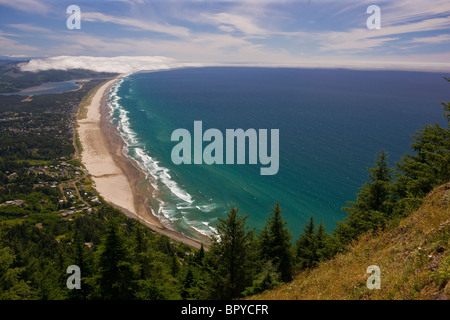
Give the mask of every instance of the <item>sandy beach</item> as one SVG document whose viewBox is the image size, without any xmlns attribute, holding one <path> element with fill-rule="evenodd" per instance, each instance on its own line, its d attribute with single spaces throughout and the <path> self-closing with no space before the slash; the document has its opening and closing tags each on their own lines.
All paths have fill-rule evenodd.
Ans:
<svg viewBox="0 0 450 320">
<path fill-rule="evenodd" d="M 196 248 L 200 248 L 201 242 L 207 248 L 210 240 L 205 237 L 202 242 L 192 239 L 165 226 L 152 213 L 150 208 L 151 200 L 138 190 L 143 188 L 147 190 L 146 194 L 151 194 L 151 184 L 145 182 L 145 175 L 122 152 L 124 144 L 115 127 L 111 125 L 107 118 L 109 112 L 106 100 L 109 89 L 118 78 L 106 82 L 101 86 L 92 98 L 91 104 L 87 108 L 86 118 L 78 121 L 78 133 L 82 148 L 81 159 L 87 170 L 91 175 L 94 181 L 96 189 L 107 202 L 124 212 L 127 216 L 137 219 L 155 231 L 165 235 L 176 241 L 185 243 Z"/>
</svg>

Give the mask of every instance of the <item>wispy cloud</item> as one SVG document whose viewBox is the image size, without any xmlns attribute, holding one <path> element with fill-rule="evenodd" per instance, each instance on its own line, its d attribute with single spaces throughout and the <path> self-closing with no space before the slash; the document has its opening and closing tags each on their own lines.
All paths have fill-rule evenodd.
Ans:
<svg viewBox="0 0 450 320">
<path fill-rule="evenodd" d="M 359 68 L 369 61 L 377 61 L 379 67 L 397 65 L 402 68 L 410 62 L 412 68 L 420 68 L 420 64 L 435 68 L 438 63 L 447 66 L 450 61 L 450 2 L 446 0 L 380 0 L 375 3 L 381 7 L 381 30 L 370 30 L 366 29 L 367 6 L 374 3 L 369 0 L 354 1 L 316 0 L 225 0 L 221 1 L 201 0 L 153 0 L 120 0 L 96 1 L 80 0 L 82 30 L 67 30 L 65 22 L 68 16 L 64 9 L 67 2 L 56 0 L 20 0 L 14 1 L 0 0 L 0 26 L 5 32 L 0 34 L 1 54 L 29 54 L 35 56 L 68 56 L 157 56 L 172 57 L 180 61 L 211 63 L 308 66 L 342 66 Z"/>
<path fill-rule="evenodd" d="M 29 56 L 40 52 L 40 48 L 35 47 L 10 38 L 11 34 L 6 33 L 2 33 L 0 30 L 0 48 L 2 48 L 1 54 L 7 56 L 22 56 L 23 54 L 18 53 L 25 53 Z"/>
<path fill-rule="evenodd" d="M 427 37 L 414 38 L 408 42 L 414 43 L 433 44 L 442 44 L 440 43 L 450 44 L 450 34 L 442 34 L 442 35 Z"/>
<path fill-rule="evenodd" d="M 422 32 L 448 29 L 450 24 L 450 17 L 446 17 L 444 18 L 437 18 L 425 20 L 418 22 L 392 26 L 385 26 L 378 30 L 370 30 L 362 28 L 354 29 L 348 31 L 334 32 L 329 32 L 317 33 L 316 36 L 321 39 L 320 45 L 322 50 L 330 51 L 337 50 L 361 50 L 384 46 L 388 41 L 398 40 L 400 35 Z"/>
<path fill-rule="evenodd" d="M 216 13 L 211 15 L 207 14 L 202 14 L 200 17 L 202 21 L 211 23 L 219 27 L 223 30 L 232 31 L 238 31 L 243 33 L 247 35 L 267 35 L 268 31 L 260 27 L 255 23 L 251 17 L 238 15 L 224 12 Z"/>
<path fill-rule="evenodd" d="M 168 24 L 161 24 L 151 21 L 144 21 L 133 18 L 125 18 L 113 16 L 105 14 L 98 12 L 83 12 L 82 15 L 84 21 L 96 22 L 111 23 L 135 29 L 136 30 L 150 31 L 162 33 L 178 37 L 185 37 L 189 36 L 189 31 L 187 28 Z"/>
<path fill-rule="evenodd" d="M 398 0 L 394 1 L 384 1 L 382 6 L 383 14 L 383 21 L 386 26 L 390 26 L 415 22 L 450 15 L 450 2 L 446 0 L 433 0 L 429 1 L 415 0 Z M 446 26 L 450 28 L 450 25 Z"/>
<path fill-rule="evenodd" d="M 27 32 L 28 33 L 36 34 L 43 33 L 48 33 L 52 32 L 52 30 L 45 28 L 32 25 L 28 24 L 20 23 L 22 24 L 6 24 L 5 26 L 15 29 Z"/>
<path fill-rule="evenodd" d="M 44 2 L 36 0 L 0 0 L 0 5 L 8 6 L 17 10 L 29 12 L 40 13 L 44 13 L 49 11 L 49 5 Z"/>
</svg>

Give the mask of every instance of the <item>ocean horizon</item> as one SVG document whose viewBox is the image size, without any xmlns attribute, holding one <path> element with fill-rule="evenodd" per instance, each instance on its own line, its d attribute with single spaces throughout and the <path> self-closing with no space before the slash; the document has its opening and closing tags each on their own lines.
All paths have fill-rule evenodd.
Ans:
<svg viewBox="0 0 450 320">
<path fill-rule="evenodd" d="M 354 201 L 359 188 L 367 179 L 367 168 L 373 165 L 377 152 L 384 150 L 388 152 L 391 167 L 410 149 L 413 134 L 427 124 L 435 123 L 444 124 L 440 102 L 448 100 L 448 89 L 442 75 L 438 73 L 398 71 L 361 71 L 342 69 L 317 69 L 238 67 L 204 67 L 133 73 L 118 80 L 109 92 L 110 120 L 118 129 L 125 143 L 125 153 L 137 163 L 155 190 L 150 194 L 153 212 L 162 222 L 177 231 L 196 239 L 201 234 L 211 236 L 215 231 L 217 219 L 226 216 L 232 206 L 238 207 L 241 214 L 248 215 L 248 225 L 258 231 L 262 229 L 269 213 L 276 202 L 280 203 L 289 230 L 296 240 L 311 215 L 317 222 L 322 221 L 330 233 L 346 214 L 341 210 L 347 201 Z M 194 136 L 194 121 L 202 121 L 203 131 L 214 128 L 225 134 L 226 129 L 279 129 L 279 170 L 275 175 L 260 175 L 261 164 L 174 164 L 171 156 L 172 150 L 177 143 L 170 139 L 175 129 L 186 129 Z"/>
</svg>

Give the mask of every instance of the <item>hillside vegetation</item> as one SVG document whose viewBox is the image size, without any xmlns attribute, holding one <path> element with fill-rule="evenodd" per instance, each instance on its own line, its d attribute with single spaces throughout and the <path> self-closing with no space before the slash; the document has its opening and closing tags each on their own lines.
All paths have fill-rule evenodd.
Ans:
<svg viewBox="0 0 450 320">
<path fill-rule="evenodd" d="M 436 188 L 428 194 L 423 204 L 416 212 L 405 218 L 395 227 L 390 230 L 377 232 L 369 232 L 362 235 L 358 241 L 354 241 L 346 252 L 336 255 L 333 259 L 320 263 L 318 267 L 312 270 L 306 270 L 297 275 L 292 282 L 250 298 L 255 299 L 275 299 L 280 300 L 309 299 L 450 299 L 450 285 L 448 281 L 450 274 L 449 240 L 450 234 L 450 182 Z M 367 279 L 371 276 L 365 271 L 369 265 L 376 265 L 380 267 L 381 288 L 370 290 L 367 286 Z"/>
</svg>

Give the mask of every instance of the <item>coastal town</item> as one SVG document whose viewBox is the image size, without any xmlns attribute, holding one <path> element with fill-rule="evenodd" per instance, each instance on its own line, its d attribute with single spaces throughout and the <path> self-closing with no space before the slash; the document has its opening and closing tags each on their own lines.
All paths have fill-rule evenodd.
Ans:
<svg viewBox="0 0 450 320">
<path fill-rule="evenodd" d="M 15 206 L 24 210 L 24 214 L 27 210 L 38 210 L 50 211 L 57 208 L 61 216 L 66 217 L 76 214 L 90 214 L 96 211 L 101 204 L 92 182 L 84 168 L 62 160 L 59 164 L 45 165 L 33 165 L 14 172 L 4 171 L 8 181 L 0 186 L 0 192 L 7 200 L 0 204 L 0 206 Z M 18 199 L 8 199 L 8 194 L 13 194 L 10 190 L 18 190 L 22 187 L 25 180 L 32 182 L 34 193 L 42 195 L 41 199 L 36 200 L 35 196 L 33 200 Z M 25 219 L 29 216 L 25 214 L 21 217 Z"/>
<path fill-rule="evenodd" d="M 59 215 L 64 219 L 72 219 L 74 215 L 92 214 L 101 206 L 101 202 L 94 188 L 93 183 L 81 161 L 73 156 L 77 149 L 74 137 L 75 116 L 78 111 L 78 106 L 83 97 L 102 80 L 93 80 L 78 90 L 65 94 L 43 95 L 32 96 L 25 99 L 19 95 L 2 95 L 0 107 L 0 133 L 2 137 L 0 144 L 0 209 L 2 213 L 0 221 L 9 221 L 10 224 L 28 219 L 37 214 L 44 214 L 48 216 Z"/>
</svg>

